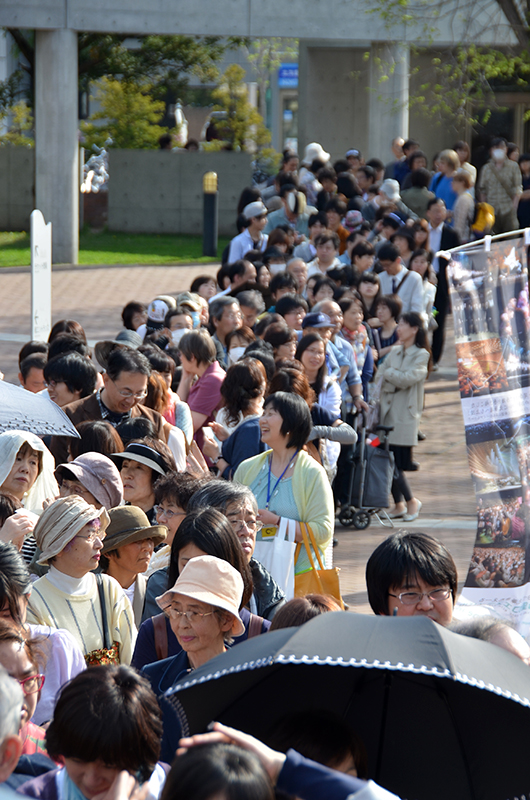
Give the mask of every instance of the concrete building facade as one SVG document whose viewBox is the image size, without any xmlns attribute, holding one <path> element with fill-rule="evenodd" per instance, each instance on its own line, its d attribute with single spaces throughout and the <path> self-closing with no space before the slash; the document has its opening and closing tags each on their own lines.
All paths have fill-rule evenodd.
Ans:
<svg viewBox="0 0 530 800">
<path fill-rule="evenodd" d="M 143 0 L 4 0 L 0 6 L 0 26 L 36 29 L 36 200 L 47 221 L 53 222 L 54 262 L 77 263 L 78 242 L 77 67 L 77 31 L 117 32 L 137 36 L 151 33 L 261 37 L 292 37 L 300 39 L 299 151 L 308 141 L 323 140 L 334 155 L 341 155 L 346 140 L 362 148 L 364 142 L 379 153 L 384 153 L 392 136 L 408 134 L 409 50 L 411 43 L 423 43 L 423 27 L 408 21 L 394 21 L 391 26 L 379 15 L 370 13 L 370 4 L 357 0 L 294 0 L 288 4 L 283 0 L 195 0 L 160 0 L 147 6 Z M 451 46 L 457 41 L 502 45 L 518 43 L 511 23 L 497 2 L 470 3 L 467 12 L 457 0 L 443 5 L 443 13 L 432 18 L 433 38 L 438 47 Z M 382 88 L 374 72 L 367 73 L 362 53 L 368 49 L 374 55 L 389 55 L 395 65 Z M 354 89 L 348 77 L 353 73 L 361 73 Z"/>
</svg>

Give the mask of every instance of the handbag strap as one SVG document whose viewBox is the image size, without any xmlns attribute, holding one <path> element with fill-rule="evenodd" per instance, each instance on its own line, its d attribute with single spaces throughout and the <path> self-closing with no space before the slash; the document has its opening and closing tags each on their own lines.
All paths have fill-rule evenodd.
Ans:
<svg viewBox="0 0 530 800">
<path fill-rule="evenodd" d="M 300 523 L 303 539 L 303 543 L 305 547 L 311 567 L 311 569 L 315 570 L 315 566 L 309 543 L 309 537 L 321 570 L 324 570 L 324 566 L 312 531 L 310 527 L 307 523 L 301 522 Z M 296 564 L 301 548 L 301 543 L 298 543 L 295 554 L 295 564 Z"/>
<path fill-rule="evenodd" d="M 248 628 L 247 638 L 252 638 L 256 636 L 261 634 L 264 620 L 261 616 L 251 613 Z"/>
<path fill-rule="evenodd" d="M 511 195 L 510 196 L 510 191 L 509 187 L 507 187 L 500 175 L 498 171 L 493 166 L 491 170 L 492 173 L 496 178 L 499 184 L 501 185 L 505 192 L 509 200 L 513 199 Z"/>
<path fill-rule="evenodd" d="M 102 575 L 98 573 L 95 577 L 96 579 L 100 603 L 102 617 L 103 635 L 104 640 L 103 643 L 105 649 L 111 649 L 112 643 L 109 639 L 109 635 L 107 621 L 107 617 L 106 604 L 104 592 L 103 579 Z"/>
<path fill-rule="evenodd" d="M 165 614 L 160 614 L 151 618 L 153 623 L 154 636 L 154 640 L 157 657 L 158 660 L 162 660 L 168 658 L 168 640 Z"/>
</svg>

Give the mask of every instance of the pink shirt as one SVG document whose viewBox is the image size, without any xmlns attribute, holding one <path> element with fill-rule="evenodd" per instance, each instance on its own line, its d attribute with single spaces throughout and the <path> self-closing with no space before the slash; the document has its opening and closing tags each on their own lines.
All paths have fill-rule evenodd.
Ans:
<svg viewBox="0 0 530 800">
<path fill-rule="evenodd" d="M 205 370 L 205 372 L 193 386 L 190 390 L 187 401 L 190 411 L 205 415 L 206 419 L 203 424 L 205 425 L 209 422 L 214 420 L 214 414 L 220 406 L 221 402 L 221 386 L 226 376 L 225 372 L 216 360 Z M 202 452 L 203 438 L 203 434 L 202 427 L 195 432 L 194 438 Z"/>
</svg>

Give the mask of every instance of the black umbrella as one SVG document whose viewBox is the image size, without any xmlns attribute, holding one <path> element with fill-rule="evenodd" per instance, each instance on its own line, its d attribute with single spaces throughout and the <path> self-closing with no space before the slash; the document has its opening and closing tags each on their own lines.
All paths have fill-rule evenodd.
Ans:
<svg viewBox="0 0 530 800">
<path fill-rule="evenodd" d="M 371 778 L 407 800 L 510 800 L 530 795 L 530 669 L 515 656 L 494 645 L 455 634 L 424 617 L 394 618 L 337 612 L 321 615 L 299 628 L 285 629 L 250 639 L 202 666 L 167 693 L 179 716 L 184 734 L 202 732 L 211 720 L 218 720 L 265 740 L 285 715 L 302 710 L 326 709 L 338 712 L 363 739 L 368 751 Z"/>
</svg>

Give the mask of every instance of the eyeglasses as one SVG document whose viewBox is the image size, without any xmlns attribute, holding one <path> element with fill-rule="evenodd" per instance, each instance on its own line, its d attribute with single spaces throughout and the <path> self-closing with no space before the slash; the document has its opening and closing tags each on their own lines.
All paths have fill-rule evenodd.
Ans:
<svg viewBox="0 0 530 800">
<path fill-rule="evenodd" d="M 45 381 L 44 384 L 46 388 L 56 388 L 58 384 L 63 384 L 66 382 L 63 380 L 48 380 L 50 381 Z"/>
<path fill-rule="evenodd" d="M 28 677 L 22 680 L 18 681 L 22 688 L 24 695 L 29 695 L 40 691 L 44 685 L 45 679 L 45 675 L 41 674 L 37 674 Z"/>
<path fill-rule="evenodd" d="M 170 521 L 173 517 L 180 516 L 186 516 L 186 512 L 174 511 L 164 508 L 160 505 L 155 505 L 154 509 L 156 516 L 165 516 Z"/>
<path fill-rule="evenodd" d="M 201 621 L 204 617 L 215 614 L 215 611 L 207 612 L 200 612 L 192 610 L 188 611 L 180 611 L 171 606 L 167 606 L 163 611 L 164 615 L 170 619 L 179 620 L 185 617 L 191 624 Z"/>
<path fill-rule="evenodd" d="M 125 399 L 129 399 L 133 398 L 136 400 L 140 400 L 146 397 L 148 392 L 145 390 L 135 393 L 129 390 L 121 390 L 117 389 L 119 395 Z M 110 379 L 112 383 L 116 386 L 116 382 L 114 380 Z"/>
<path fill-rule="evenodd" d="M 423 597 L 427 597 L 434 603 L 448 599 L 451 594 L 451 588 L 442 588 L 427 592 L 403 592 L 398 595 L 390 593 L 388 596 L 397 597 L 403 605 L 415 605 L 419 603 L 423 600 Z"/>
<path fill-rule="evenodd" d="M 263 522 L 256 520 L 240 520 L 242 519 L 228 517 L 229 522 L 232 526 L 235 533 L 239 533 L 244 526 L 248 530 L 253 532 L 257 532 L 261 530 L 263 526 Z"/>
<path fill-rule="evenodd" d="M 90 544 L 94 544 L 98 540 L 102 543 L 106 537 L 106 533 L 102 532 L 98 530 L 92 533 L 88 536 L 77 535 L 73 538 L 80 538 L 84 540 Z"/>
</svg>

